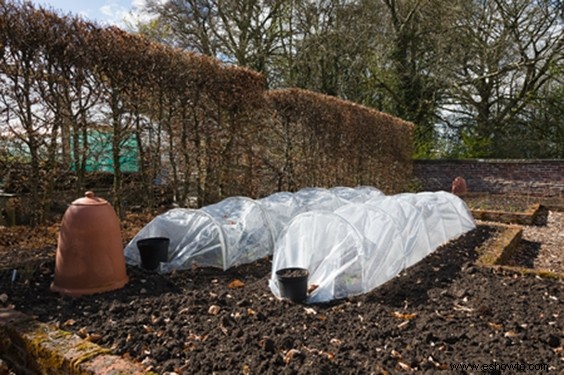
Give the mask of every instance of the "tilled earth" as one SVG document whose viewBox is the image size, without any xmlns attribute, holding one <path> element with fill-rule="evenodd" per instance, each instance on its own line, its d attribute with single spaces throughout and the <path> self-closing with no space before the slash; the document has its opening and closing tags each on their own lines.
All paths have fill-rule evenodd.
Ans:
<svg viewBox="0 0 564 375">
<path fill-rule="evenodd" d="M 62 297 L 48 290 L 54 273 L 53 246 L 42 249 L 48 256 L 36 256 L 34 262 L 19 268 L 15 282 L 11 281 L 12 269 L 0 266 L 0 294 L 5 294 L 2 304 L 36 316 L 39 321 L 50 322 L 142 364 L 157 373 L 216 374 L 324 374 L 435 373 L 441 370 L 458 373 L 514 373 L 519 371 L 500 371 L 502 365 L 518 364 L 531 373 L 562 373 L 564 366 L 563 336 L 564 312 L 562 281 L 515 274 L 508 271 L 480 268 L 474 264 L 479 246 L 497 233 L 494 227 L 481 223 L 477 229 L 444 246 L 394 279 L 368 294 L 326 304 L 304 305 L 274 298 L 268 287 L 271 263 L 266 259 L 224 272 L 212 269 L 196 269 L 163 275 L 128 266 L 129 282 L 122 290 L 78 298 Z M 487 366 L 473 370 L 454 369 L 461 364 Z"/>
</svg>

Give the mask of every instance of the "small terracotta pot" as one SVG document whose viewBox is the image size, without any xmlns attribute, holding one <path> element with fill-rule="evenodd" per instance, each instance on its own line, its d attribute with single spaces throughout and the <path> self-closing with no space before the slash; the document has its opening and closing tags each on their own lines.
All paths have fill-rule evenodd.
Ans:
<svg viewBox="0 0 564 375">
<path fill-rule="evenodd" d="M 128 281 L 126 270 L 119 220 L 112 206 L 104 199 L 97 197 L 91 192 L 86 192 L 85 197 L 75 200 L 68 208 L 63 217 L 58 240 L 54 280 L 50 290 L 74 297 L 82 295 L 92 294 L 122 288 Z"/>
<path fill-rule="evenodd" d="M 467 192 L 467 187 L 465 179 L 459 176 L 460 177 L 457 177 L 453 180 L 451 189 L 451 193 L 454 194 L 458 196 L 464 196 Z"/>
</svg>

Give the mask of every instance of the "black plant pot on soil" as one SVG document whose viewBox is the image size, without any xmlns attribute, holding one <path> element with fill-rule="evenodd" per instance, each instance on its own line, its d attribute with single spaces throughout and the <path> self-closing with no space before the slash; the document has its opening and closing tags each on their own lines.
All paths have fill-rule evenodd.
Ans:
<svg viewBox="0 0 564 375">
<path fill-rule="evenodd" d="M 139 250 L 141 261 L 141 265 L 148 270 L 156 270 L 159 266 L 161 262 L 168 262 L 168 250 L 170 241 L 169 238 L 163 237 L 153 237 L 139 240 L 136 244 Z"/>
<path fill-rule="evenodd" d="M 287 268 L 276 271 L 280 292 L 280 293 L 283 298 L 287 298 L 295 302 L 301 302 L 307 298 L 307 288 L 309 272 L 307 269 L 303 268 L 291 267 L 293 268 Z"/>
</svg>

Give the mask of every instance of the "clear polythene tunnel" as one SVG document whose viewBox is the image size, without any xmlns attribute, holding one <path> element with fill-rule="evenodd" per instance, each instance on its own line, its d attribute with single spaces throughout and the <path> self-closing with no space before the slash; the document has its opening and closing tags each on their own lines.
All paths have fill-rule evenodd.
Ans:
<svg viewBox="0 0 564 375">
<path fill-rule="evenodd" d="M 374 197 L 362 203 L 348 203 L 331 212 L 325 211 L 311 211 L 295 216 L 280 235 L 275 243 L 270 288 L 275 295 L 281 296 L 275 272 L 283 268 L 296 267 L 308 269 L 310 276 L 308 282 L 311 292 L 305 301 L 311 303 L 322 302 L 368 292 L 396 276 L 404 269 L 418 262 L 440 246 L 468 231 L 475 228 L 474 220 L 465 203 L 457 196 L 444 192 Z"/>
<path fill-rule="evenodd" d="M 329 190 L 321 188 L 306 188 L 294 193 L 288 192 L 279 192 L 257 200 L 244 197 L 231 197 L 200 209 L 173 209 L 155 218 L 140 231 L 125 248 L 125 256 L 128 264 L 140 265 L 141 261 L 136 245 L 138 240 L 150 237 L 166 237 L 170 238 L 169 253 L 169 261 L 159 269 L 164 272 L 176 269 L 189 269 L 194 265 L 226 269 L 272 255 L 275 240 L 291 219 L 300 213 L 318 209 L 326 209 L 333 210 L 355 200 L 364 200 L 385 195 L 377 189 L 370 187 L 360 187 L 356 188 L 340 187 Z"/>
<path fill-rule="evenodd" d="M 281 297 L 275 271 L 290 267 L 306 268 L 309 272 L 308 284 L 311 290 L 305 302 L 310 303 L 322 302 L 368 292 L 394 277 L 405 268 L 415 264 L 443 244 L 474 228 L 475 224 L 471 214 L 463 200 L 447 192 L 429 192 L 386 196 L 377 189 L 369 187 L 337 187 L 332 189 L 312 188 L 303 189 L 295 193 L 281 192 L 256 200 L 244 197 L 232 197 L 215 204 L 198 209 L 174 209 L 158 216 L 143 228 L 125 248 L 126 263 L 137 265 L 141 263 L 135 241 L 149 237 L 169 237 L 170 241 L 168 262 L 161 264 L 160 272 L 191 268 L 194 264 L 225 269 L 254 261 L 272 255 L 272 270 L 269 286 L 274 295 Z"/>
<path fill-rule="evenodd" d="M 161 271 L 165 272 L 177 269 L 188 269 L 195 265 L 202 267 L 216 267 L 224 270 L 239 265 L 253 262 L 272 253 L 274 241 L 269 219 L 262 206 L 252 199 L 243 197 L 232 197 L 215 204 L 198 209 L 173 209 L 155 218 L 140 231 L 125 248 L 125 254 L 126 262 L 130 264 L 140 264 L 140 258 L 136 245 L 137 240 L 152 237 L 168 237 L 170 241 L 168 262 L 162 264 Z"/>
</svg>

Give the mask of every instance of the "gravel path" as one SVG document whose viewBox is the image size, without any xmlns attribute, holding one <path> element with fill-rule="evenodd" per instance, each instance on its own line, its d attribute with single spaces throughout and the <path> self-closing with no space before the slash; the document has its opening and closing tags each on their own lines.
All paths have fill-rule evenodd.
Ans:
<svg viewBox="0 0 564 375">
<path fill-rule="evenodd" d="M 517 265 L 530 268 L 547 270 L 553 272 L 560 273 L 564 273 L 564 212 L 549 211 L 546 225 L 538 226 L 523 226 L 523 238 L 517 251 L 511 261 L 513 265 Z"/>
</svg>

